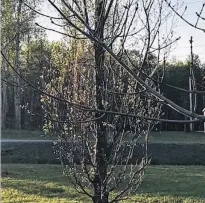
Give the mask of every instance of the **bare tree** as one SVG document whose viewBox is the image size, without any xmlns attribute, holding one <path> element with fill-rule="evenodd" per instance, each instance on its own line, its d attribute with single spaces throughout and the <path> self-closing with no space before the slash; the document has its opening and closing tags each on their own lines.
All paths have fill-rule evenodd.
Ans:
<svg viewBox="0 0 205 203">
<path fill-rule="evenodd" d="M 49 72 L 44 74 L 48 95 L 43 98 L 46 117 L 46 129 L 59 136 L 59 140 L 56 144 L 56 149 L 70 181 L 75 187 L 78 192 L 88 195 L 95 203 L 117 202 L 135 192 L 142 179 L 145 166 L 149 164 L 148 141 L 148 135 L 156 122 L 143 119 L 143 116 L 159 120 L 162 101 L 146 90 L 147 86 L 153 91 L 160 95 L 158 83 L 151 81 L 160 67 L 161 53 L 177 40 L 173 39 L 172 32 L 168 32 L 165 39 L 161 41 L 161 27 L 170 13 L 162 10 L 165 5 L 162 1 L 139 2 L 134 0 L 128 1 L 75 1 L 71 2 L 62 0 L 60 5 L 49 1 L 52 5 L 61 15 L 62 19 L 51 19 L 56 26 L 67 26 L 64 34 L 71 38 L 70 43 L 75 43 L 74 47 L 69 47 L 71 55 L 63 55 L 68 59 L 66 72 L 62 71 L 64 68 L 52 61 Z M 140 139 L 144 156 L 141 160 L 139 155 L 135 154 L 136 145 Z M 139 52 L 130 52 L 126 47 L 131 45 L 129 41 L 136 45 L 136 41 L 139 46 Z M 157 62 L 153 65 L 151 57 L 153 52 L 157 53 Z M 130 72 L 141 80 L 129 77 Z M 55 99 L 49 96 L 55 94 Z M 140 84 L 142 79 L 145 85 Z M 134 156 L 140 159 L 135 161 Z M 140 118 L 131 115 L 138 115 Z"/>
<path fill-rule="evenodd" d="M 7 0 L 9 1 L 4 0 L 2 3 L 2 10 L 3 14 L 2 23 L 2 34 L 1 49 L 2 53 L 5 53 L 6 59 L 3 56 L 2 61 L 2 94 L 3 98 L 2 113 L 2 127 L 5 127 L 6 117 L 8 109 L 8 104 L 7 100 L 8 94 L 8 90 L 7 86 L 10 79 L 12 78 L 13 82 L 12 90 L 9 88 L 12 93 L 13 91 L 12 98 L 13 96 L 15 122 L 13 127 L 17 129 L 21 129 L 21 106 L 22 102 L 21 89 L 21 82 L 19 76 L 16 74 L 11 74 L 10 69 L 6 61 L 9 60 L 13 60 L 13 65 L 15 70 L 20 74 L 21 64 L 20 58 L 22 41 L 24 42 L 25 35 L 32 32 L 34 18 L 35 16 L 35 12 L 28 10 L 24 5 L 25 0 L 12 1 L 14 0 Z M 30 2 L 36 9 L 35 3 L 38 1 L 31 1 L 27 0 L 26 2 Z"/>
<path fill-rule="evenodd" d="M 2 93 L 2 101 L 1 108 L 2 106 L 1 111 L 1 120 L 2 118 L 1 126 L 3 130 L 5 127 L 5 123 L 6 117 L 8 110 L 8 103 L 7 92 L 8 88 L 7 90 L 7 85 L 6 83 L 2 83 L 1 91 Z M 2 59 L 1 70 L 1 76 L 4 77 L 5 77 L 7 73 L 6 69 L 7 71 L 7 64 L 5 60 L 6 59 Z M 7 59 L 8 57 L 8 49 L 5 50 L 6 54 Z"/>
<path fill-rule="evenodd" d="M 17 8 L 16 25 L 16 30 L 15 47 L 15 52 L 14 63 L 14 67 L 19 73 L 19 67 L 20 49 L 20 27 L 22 11 L 22 0 L 19 0 Z M 15 75 L 14 79 L 16 86 L 14 86 L 14 99 L 15 117 L 15 128 L 17 129 L 21 129 L 21 106 L 20 108 L 21 102 L 21 95 L 20 88 L 16 87 L 19 86 L 20 86 L 20 77 L 19 79 L 18 75 Z"/>
<path fill-rule="evenodd" d="M 60 3 L 47 0 L 59 14 L 59 19 L 48 15 L 56 26 L 65 28 L 64 32 L 52 30 L 69 37 L 69 43 L 73 44 L 60 51 L 66 61 L 59 63 L 50 59 L 48 65 L 49 69 L 45 70 L 44 79 L 46 90 L 38 89 L 27 81 L 28 84 L 43 94 L 43 98 L 46 121 L 45 130 L 49 130 L 60 138 L 56 143 L 56 150 L 65 168 L 65 173 L 78 192 L 88 195 L 94 203 L 117 202 L 135 192 L 142 179 L 145 166 L 149 164 L 148 139 L 149 133 L 157 121 L 163 121 L 159 118 L 162 103 L 167 105 L 184 115 L 196 119 L 190 122 L 197 122 L 205 119 L 205 117 L 189 111 L 179 106 L 162 95 L 159 89 L 163 76 L 157 71 L 163 66 L 169 47 L 179 39 L 174 39 L 172 29 L 167 32 L 164 31 L 163 26 L 170 14 L 169 7 L 164 0 L 139 1 L 135 0 L 122 1 L 114 0 L 107 1 L 103 0 L 75 0 L 71 1 L 61 0 Z M 140 157 L 135 151 L 138 140 L 142 143 L 143 158 L 136 161 L 133 157 Z M 131 45 L 137 52 L 133 52 L 128 49 Z M 156 54 L 156 63 L 153 63 L 153 54 Z M 15 68 L 12 69 L 25 81 Z M 180 121 L 185 123 L 188 121 Z"/>
<path fill-rule="evenodd" d="M 11 42 L 15 37 L 12 36 L 13 31 L 12 28 L 12 19 L 11 14 L 13 10 L 11 4 L 12 6 L 12 2 L 10 1 L 2 1 L 2 14 L 4 17 L 1 23 L 2 23 L 1 32 L 2 33 L 1 38 L 1 49 L 4 50 L 4 51 L 6 58 L 9 58 L 9 45 Z M 6 83 L 4 82 L 2 82 L 1 87 L 2 96 L 1 115 L 2 120 L 1 125 L 3 129 L 6 127 L 6 116 L 8 112 L 8 88 Z M 7 63 L 5 59 L 3 58 L 2 57 L 1 64 L 1 77 L 4 78 L 8 78 L 8 73 L 9 68 Z"/>
</svg>

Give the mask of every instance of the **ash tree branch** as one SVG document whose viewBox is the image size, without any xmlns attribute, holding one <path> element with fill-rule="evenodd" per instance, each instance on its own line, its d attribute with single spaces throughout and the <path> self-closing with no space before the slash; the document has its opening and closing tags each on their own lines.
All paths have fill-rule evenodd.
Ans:
<svg viewBox="0 0 205 203">
<path fill-rule="evenodd" d="M 195 118 L 205 121 L 205 116 L 204 116 L 191 112 L 176 104 L 164 96 L 162 95 L 152 88 L 144 81 L 132 70 L 114 54 L 112 50 L 106 45 L 97 37 L 94 34 L 91 28 L 85 23 L 83 19 L 79 17 L 77 13 L 67 4 L 65 3 L 67 6 L 73 13 L 86 27 L 89 31 L 91 33 L 88 33 L 82 30 L 68 19 L 64 13 L 50 0 L 48 0 L 51 4 L 62 16 L 71 26 L 90 39 L 90 40 L 95 42 L 102 46 L 116 61 L 117 62 L 138 82 L 141 86 L 146 88 L 148 92 L 149 92 L 159 99 L 164 100 L 165 103 L 170 107 L 183 115 Z M 65 2 L 64 0 L 61 1 Z"/>
<path fill-rule="evenodd" d="M 192 93 L 205 94 L 205 91 L 189 90 L 175 86 L 165 83 L 158 81 L 153 78 L 145 73 L 135 65 L 133 63 L 127 52 L 128 51 L 125 51 L 126 55 L 128 58 L 128 59 L 134 68 L 135 68 L 142 74 L 147 78 L 158 84 L 160 84 L 164 86 L 165 86 L 178 90 L 189 93 Z"/>
<path fill-rule="evenodd" d="M 76 36 L 61 32 L 51 28 L 48 28 L 38 24 L 39 23 L 35 23 L 36 26 L 37 24 L 37 26 L 46 30 L 52 31 L 63 35 L 71 38 L 78 39 L 84 39 L 86 38 L 76 37 Z"/>
<path fill-rule="evenodd" d="M 203 20 L 205 20 L 205 17 L 203 17 L 196 12 L 196 15 Z"/>
<path fill-rule="evenodd" d="M 197 13 L 195 14 L 198 16 L 195 26 L 197 26 L 199 20 L 202 13 L 204 9 L 205 3 L 203 3 L 202 6 L 201 10 L 199 14 Z M 199 15 L 197 15 L 197 14 L 198 14 Z"/>
<path fill-rule="evenodd" d="M 51 19 L 55 19 L 62 20 L 63 18 L 51 16 L 44 14 L 34 9 L 26 3 L 23 4 L 26 6 L 31 10 L 40 15 Z M 70 15 L 70 17 L 71 17 L 71 16 Z"/>
<path fill-rule="evenodd" d="M 3 52 L 1 50 L 1 54 L 6 61 L 14 72 L 25 82 L 31 87 L 44 95 L 48 96 L 50 98 L 56 99 L 56 100 L 64 102 L 72 106 L 81 110 L 93 112 L 105 113 L 106 114 L 119 115 L 128 117 L 132 117 L 139 118 L 152 121 L 157 121 L 175 123 L 190 123 L 201 122 L 201 119 L 192 120 L 192 121 L 177 120 L 173 120 L 161 119 L 153 118 L 146 116 L 142 116 L 133 114 L 123 113 L 124 112 L 107 111 L 91 108 L 86 106 L 71 102 L 67 100 L 63 99 L 59 97 L 57 97 L 46 92 L 38 88 L 34 85 L 32 84 L 27 80 L 19 73 L 18 73 L 12 65 L 5 56 Z M 67 123 L 66 121 L 65 123 Z"/>
<path fill-rule="evenodd" d="M 195 25 L 191 23 L 182 16 L 184 15 L 180 15 L 176 10 L 171 4 L 172 3 L 168 2 L 168 0 L 164 0 L 174 13 L 179 17 L 185 22 L 192 27 L 204 32 L 205 32 L 205 29 L 201 28 L 197 26 L 197 22 Z"/>
</svg>

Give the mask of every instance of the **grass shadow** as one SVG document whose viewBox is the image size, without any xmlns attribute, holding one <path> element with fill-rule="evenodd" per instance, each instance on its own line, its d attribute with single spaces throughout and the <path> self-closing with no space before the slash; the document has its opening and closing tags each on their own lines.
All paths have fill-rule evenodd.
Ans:
<svg viewBox="0 0 205 203">
<path fill-rule="evenodd" d="M 43 197 L 52 198 L 60 197 L 79 201 L 87 202 L 90 200 L 85 196 L 79 195 L 75 190 L 69 183 L 66 177 L 62 173 L 62 167 L 58 165 L 35 165 L 13 164 L 2 164 L 2 172 L 7 172 L 3 178 L 2 184 L 3 188 L 13 188 L 23 192 L 30 195 L 39 195 Z M 204 199 L 205 203 L 205 189 L 204 185 L 205 175 L 205 167 L 201 166 L 151 166 L 147 168 L 145 174 L 146 174 L 143 182 L 139 188 L 137 194 L 139 195 L 134 195 L 135 197 L 140 196 L 144 196 L 145 198 L 152 197 L 157 197 L 161 198 L 170 196 L 173 197 L 182 197 L 189 198 Z"/>
</svg>

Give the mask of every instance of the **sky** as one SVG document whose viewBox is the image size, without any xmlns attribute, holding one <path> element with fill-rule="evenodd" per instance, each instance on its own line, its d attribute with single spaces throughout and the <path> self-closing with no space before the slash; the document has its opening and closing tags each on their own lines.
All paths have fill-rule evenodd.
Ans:
<svg viewBox="0 0 205 203">
<path fill-rule="evenodd" d="M 177 18 L 178 22 L 176 26 L 177 26 L 175 31 L 178 36 L 182 36 L 176 48 L 173 52 L 172 55 L 176 55 L 178 59 L 185 59 L 188 54 L 190 54 L 190 45 L 189 41 L 191 36 L 193 37 L 193 51 L 194 53 L 199 55 L 201 59 L 205 62 L 205 33 L 192 27 L 178 17 Z M 205 3 L 205 0 L 204 1 L 190 0 L 185 0 L 183 5 L 187 5 L 187 9 L 184 15 L 186 16 L 184 16 L 188 21 L 193 23 L 194 24 L 196 23 L 197 17 L 195 13 L 196 12 L 200 12 L 202 4 Z M 201 28 L 205 29 L 205 21 L 201 20 L 199 20 L 198 24 Z M 203 17 L 205 17 L 205 9 L 202 14 Z M 183 13 L 184 7 L 181 9 L 181 13 Z"/>
<path fill-rule="evenodd" d="M 183 20 L 176 16 L 177 21 L 175 25 L 176 27 L 174 31 L 175 31 L 175 36 L 178 37 L 180 36 L 181 38 L 178 42 L 174 47 L 176 47 L 174 50 L 173 48 L 171 53 L 170 51 L 169 59 L 176 57 L 178 61 L 179 60 L 185 60 L 188 56 L 190 53 L 190 45 L 189 41 L 191 36 L 193 37 L 193 50 L 194 54 L 198 54 L 199 55 L 202 62 L 205 62 L 205 33 L 190 26 L 183 21 Z M 187 5 L 186 13 L 185 11 L 184 17 L 189 21 L 193 23 L 195 23 L 197 19 L 195 12 L 200 12 L 202 4 L 205 3 L 205 0 L 187 0 L 181 1 L 179 0 L 181 7 L 182 7 L 179 11 L 179 13 L 183 13 L 185 5 L 186 7 Z M 54 8 L 47 3 L 46 4 L 47 0 L 42 4 L 41 8 L 41 12 L 48 15 L 55 16 L 57 17 L 57 13 Z M 49 19 L 44 17 L 38 17 L 36 20 L 39 24 L 49 28 L 56 28 L 51 24 Z M 62 37 L 62 35 L 54 32 L 52 31 L 46 31 L 48 39 L 51 41 L 60 40 Z M 205 21 L 201 20 L 199 20 L 198 24 L 200 27 L 205 29 Z M 177 0 L 171 0 L 172 4 L 175 4 Z M 205 17 L 205 9 L 202 14 L 203 17 Z"/>
</svg>

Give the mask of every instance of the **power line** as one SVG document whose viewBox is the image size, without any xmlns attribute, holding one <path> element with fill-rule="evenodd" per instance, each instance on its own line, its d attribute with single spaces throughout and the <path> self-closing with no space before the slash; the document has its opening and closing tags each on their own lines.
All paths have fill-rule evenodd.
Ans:
<svg viewBox="0 0 205 203">
<path fill-rule="evenodd" d="M 204 54 L 205 57 L 205 53 L 203 52 L 199 52 L 201 53 L 194 53 L 195 55 L 199 55 Z M 190 53 L 186 54 L 180 54 L 180 56 L 190 55 Z M 169 51 L 171 52 L 175 52 L 177 50 L 172 50 L 174 51 Z"/>
<path fill-rule="evenodd" d="M 183 16 L 183 17 L 186 16 L 197 16 L 196 13 L 187 13 L 186 15 L 186 12 Z M 202 12 L 201 16 L 203 14 L 204 16 L 205 12 Z M 176 14 L 172 14 L 174 15 L 169 15 L 172 16 L 176 16 Z"/>
<path fill-rule="evenodd" d="M 193 48 L 198 47 L 205 47 L 205 43 L 204 45 L 197 45 L 193 46 Z M 177 49 L 180 48 L 190 48 L 190 46 L 186 46 L 182 47 L 177 47 Z"/>
<path fill-rule="evenodd" d="M 179 27 L 192 27 L 190 25 L 186 24 L 182 25 L 184 24 L 177 25 L 177 23 L 175 29 L 177 29 Z M 202 26 L 203 25 L 204 27 L 205 24 L 203 23 L 198 23 L 197 26 Z M 162 26 L 161 27 L 161 28 L 170 27 L 168 25 L 164 25 Z"/>
<path fill-rule="evenodd" d="M 181 24 L 183 25 L 176 25 L 181 27 L 183 26 L 188 27 L 190 27 L 190 25 L 185 25 Z M 197 25 L 204 25 L 204 23 L 200 23 Z"/>
<path fill-rule="evenodd" d="M 186 2 L 185 4 L 185 2 L 181 4 L 178 5 L 185 5 L 190 4 L 201 3 L 203 2 L 204 4 L 204 1 L 199 0 L 201 1 L 196 1 Z"/>
<path fill-rule="evenodd" d="M 176 50 L 177 49 L 189 49 L 190 51 L 190 47 L 186 46 L 188 47 L 181 47 L 175 46 L 177 47 L 172 47 L 170 48 L 175 50 L 169 50 L 172 52 Z M 193 49 L 199 47 L 205 47 L 205 45 L 201 45 L 197 46 L 193 46 Z M 200 54 L 205 54 L 205 52 L 199 52 L 201 53 L 197 53 Z M 196 50 L 195 49 L 195 51 L 196 51 Z"/>
</svg>

